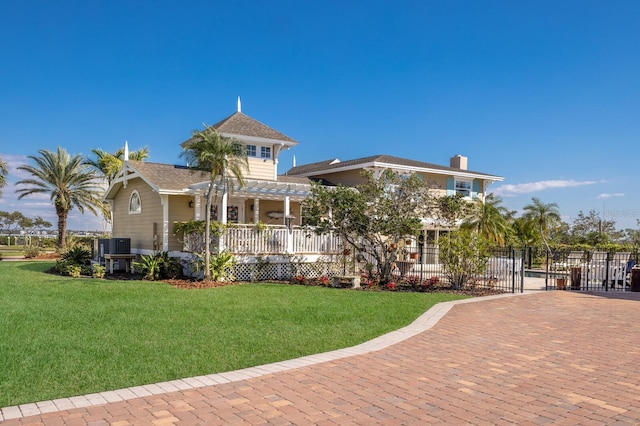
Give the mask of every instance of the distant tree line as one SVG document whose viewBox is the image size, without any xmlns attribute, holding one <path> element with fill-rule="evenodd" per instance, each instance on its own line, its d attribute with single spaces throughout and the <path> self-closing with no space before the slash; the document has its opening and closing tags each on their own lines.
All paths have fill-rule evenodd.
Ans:
<svg viewBox="0 0 640 426">
<path fill-rule="evenodd" d="M 32 218 L 24 216 L 21 212 L 17 211 L 12 212 L 0 211 L 0 234 L 14 235 L 23 232 L 26 234 L 35 234 L 51 228 L 52 224 L 39 216 Z"/>
</svg>

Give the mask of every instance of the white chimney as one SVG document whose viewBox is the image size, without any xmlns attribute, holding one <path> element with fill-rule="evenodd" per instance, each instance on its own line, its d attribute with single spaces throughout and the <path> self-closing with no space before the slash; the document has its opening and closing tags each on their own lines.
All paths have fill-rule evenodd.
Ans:
<svg viewBox="0 0 640 426">
<path fill-rule="evenodd" d="M 467 168 L 468 158 L 464 156 L 460 155 L 456 155 L 453 157 L 451 157 L 450 162 L 450 167 L 455 168 L 457 168 L 463 170 L 467 170 Z"/>
</svg>

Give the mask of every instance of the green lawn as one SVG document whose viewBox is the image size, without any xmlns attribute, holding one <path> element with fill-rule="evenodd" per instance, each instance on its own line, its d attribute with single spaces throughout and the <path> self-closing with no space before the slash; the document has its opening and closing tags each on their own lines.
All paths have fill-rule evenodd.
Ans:
<svg viewBox="0 0 640 426">
<path fill-rule="evenodd" d="M 278 284 L 247 284 L 199 290 L 180 290 L 162 283 L 68 278 L 42 273 L 52 266 L 53 262 L 0 262 L 0 407 L 101 391 L 238 369 L 355 345 L 408 324 L 435 303 L 461 297 L 447 294 L 354 291 Z"/>
</svg>

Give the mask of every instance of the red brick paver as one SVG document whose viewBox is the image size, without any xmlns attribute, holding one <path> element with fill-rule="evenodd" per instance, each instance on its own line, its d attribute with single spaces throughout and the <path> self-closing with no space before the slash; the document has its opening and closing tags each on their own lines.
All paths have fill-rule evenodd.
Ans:
<svg viewBox="0 0 640 426">
<path fill-rule="evenodd" d="M 7 420 L 6 425 L 112 425 L 295 424 L 342 425 L 349 424 L 499 424 L 640 424 L 640 293 L 593 295 L 565 292 L 547 292 L 533 295 L 486 300 L 455 305 L 433 328 L 382 350 L 238 381 L 129 399 L 110 403 Z"/>
</svg>

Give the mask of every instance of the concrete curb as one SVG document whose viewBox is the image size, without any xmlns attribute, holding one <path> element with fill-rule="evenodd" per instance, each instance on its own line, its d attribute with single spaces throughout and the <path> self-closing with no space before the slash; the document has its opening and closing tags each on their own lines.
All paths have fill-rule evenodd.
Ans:
<svg viewBox="0 0 640 426">
<path fill-rule="evenodd" d="M 99 405 L 176 391 L 187 390 L 245 380 L 279 372 L 286 371 L 373 352 L 381 350 L 403 341 L 431 328 L 451 310 L 455 305 L 540 293 L 538 292 L 527 292 L 525 293 L 507 294 L 479 297 L 439 303 L 435 305 L 407 326 L 352 347 L 302 357 L 233 371 L 193 377 L 90 394 L 0 408 L 0 421 L 20 418 L 47 413 Z"/>
</svg>

